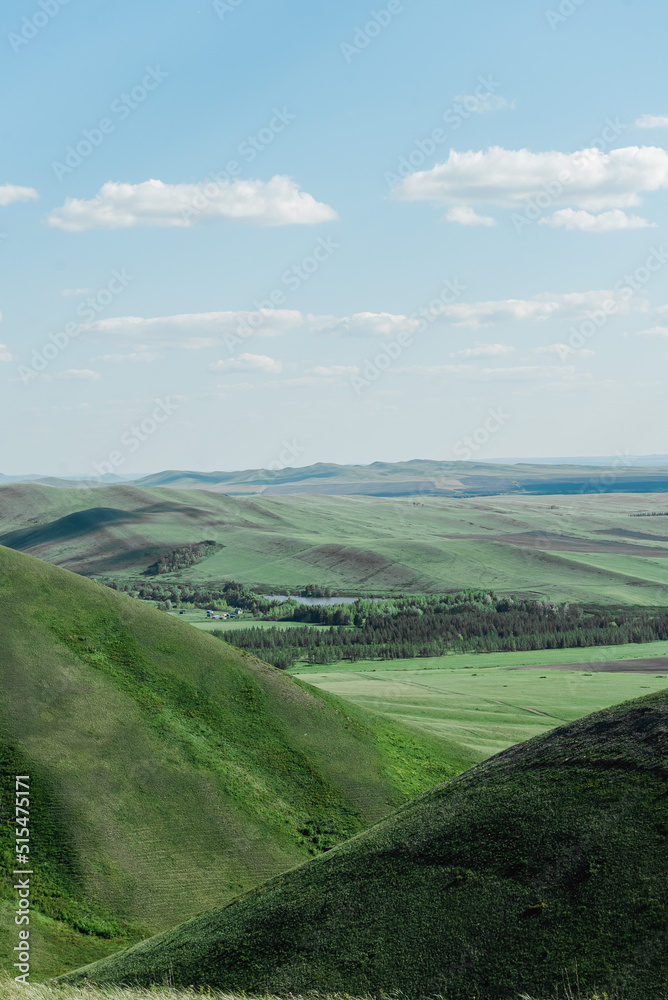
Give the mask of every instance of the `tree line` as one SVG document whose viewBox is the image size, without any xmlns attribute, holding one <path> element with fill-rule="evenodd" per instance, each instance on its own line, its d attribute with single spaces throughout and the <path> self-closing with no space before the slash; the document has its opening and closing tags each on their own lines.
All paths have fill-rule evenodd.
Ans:
<svg viewBox="0 0 668 1000">
<path fill-rule="evenodd" d="M 668 640 L 668 612 L 661 610 L 619 608 L 615 609 L 510 597 L 500 598 L 491 592 L 467 591 L 454 594 L 404 598 L 383 602 L 358 601 L 352 606 L 324 607 L 297 607 L 290 620 L 321 626 L 314 628 L 249 628 L 235 630 L 233 636 L 220 629 L 214 633 L 278 667 L 289 668 L 299 661 L 315 664 L 325 664 L 342 660 L 353 662 L 365 659 L 385 660 L 437 656 L 455 652 L 497 652 L 571 648 Z"/>
</svg>

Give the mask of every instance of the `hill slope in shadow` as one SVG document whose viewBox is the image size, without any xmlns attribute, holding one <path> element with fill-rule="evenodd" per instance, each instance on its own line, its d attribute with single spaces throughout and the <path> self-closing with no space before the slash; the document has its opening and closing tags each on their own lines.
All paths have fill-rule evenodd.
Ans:
<svg viewBox="0 0 668 1000">
<path fill-rule="evenodd" d="M 515 1000 L 519 995 L 554 996 L 555 988 L 578 979 L 583 997 L 597 989 L 627 1000 L 658 1000 L 666 995 L 668 976 L 668 691 L 597 713 L 512 748 L 424 794 L 378 824 L 328 853 L 268 882 L 231 903 L 83 971 L 95 983 L 159 983 L 170 971 L 176 983 L 283 994 L 311 991 L 383 995 L 397 989 L 414 998 L 440 996 L 452 1000 Z"/>
<path fill-rule="evenodd" d="M 30 856 L 35 870 L 31 940 L 35 975 L 76 966 L 216 905 L 358 832 L 431 784 L 468 766 L 471 758 L 456 745 L 428 738 L 316 691 L 237 649 L 126 596 L 25 555 L 0 547 L 0 773 L 1 781 L 0 846 L 5 874 L 14 869 L 13 781 L 16 774 L 31 775 L 33 831 Z M 4 963 L 11 963 L 16 903 L 10 873 L 0 883 L 0 938 Z"/>
</svg>

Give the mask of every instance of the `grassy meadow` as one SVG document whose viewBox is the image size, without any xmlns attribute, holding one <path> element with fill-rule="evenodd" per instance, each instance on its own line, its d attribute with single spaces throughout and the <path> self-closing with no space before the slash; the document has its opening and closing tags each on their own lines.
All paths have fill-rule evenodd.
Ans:
<svg viewBox="0 0 668 1000">
<path fill-rule="evenodd" d="M 137 576 L 170 548 L 212 539 L 222 547 L 194 566 L 163 578 L 198 583 L 233 579 L 271 594 L 312 584 L 343 594 L 436 593 L 467 588 L 522 592 L 568 602 L 660 605 L 668 603 L 668 529 L 663 517 L 631 518 L 631 514 L 666 511 L 666 494 L 608 494 L 545 496 L 514 495 L 464 498 L 333 496 L 314 495 L 235 497 L 199 490 L 118 486 L 65 490 L 34 484 L 0 485 L 0 542 L 88 576 L 105 576 L 123 582 Z"/>
<path fill-rule="evenodd" d="M 82 1000 L 82 996 L 90 1000 L 192 1000 L 193 996 L 206 996 L 208 1000 L 286 1000 L 270 994 L 230 993 L 208 987 L 181 989 L 165 986 L 151 988 L 103 986 L 63 986 L 51 983 L 30 985 L 17 984 L 12 979 L 0 977 L 0 1000 Z M 295 1000 L 370 1000 L 369 996 L 352 997 L 348 994 L 331 994 L 324 992 L 308 992 L 298 996 Z M 605 1000 L 604 995 L 577 995 L 567 988 L 561 995 L 564 1000 Z M 393 990 L 389 995 L 394 1000 L 413 1000 L 410 996 Z M 525 995 L 521 1000 L 547 1000 L 547 998 L 530 998 Z M 556 1000 L 553 994 L 548 1000 Z M 658 995 L 656 1000 L 663 1000 Z"/>
<path fill-rule="evenodd" d="M 356 705 L 401 721 L 405 724 L 456 742 L 481 759 L 534 736 L 602 709 L 668 687 L 668 673 L 643 674 L 523 669 L 490 666 L 440 669 L 436 667 L 425 669 L 423 660 L 419 669 L 412 669 L 402 664 L 401 669 L 356 664 L 357 669 L 317 671 L 297 675 L 320 689 L 351 701 Z"/>
</svg>

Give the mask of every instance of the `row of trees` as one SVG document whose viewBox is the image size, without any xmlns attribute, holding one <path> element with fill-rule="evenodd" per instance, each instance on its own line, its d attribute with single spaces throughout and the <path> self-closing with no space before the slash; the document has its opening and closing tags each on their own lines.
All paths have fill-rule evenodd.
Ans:
<svg viewBox="0 0 668 1000">
<path fill-rule="evenodd" d="M 183 545 L 163 554 L 160 558 L 146 569 L 145 574 L 151 576 L 166 574 L 189 568 L 214 553 L 219 546 L 214 540 L 206 540 L 199 543 Z"/>
<path fill-rule="evenodd" d="M 612 609 L 513 598 L 499 599 L 493 593 L 463 592 L 456 594 L 401 599 L 374 603 L 360 600 L 350 607 L 298 607 L 292 620 L 317 624 L 319 628 L 250 628 L 234 631 L 234 644 L 277 666 L 285 668 L 304 660 L 312 664 L 324 664 L 344 659 L 354 662 L 363 659 L 394 659 L 435 656 L 455 652 L 491 652 L 570 648 L 668 640 L 668 611 Z"/>
</svg>

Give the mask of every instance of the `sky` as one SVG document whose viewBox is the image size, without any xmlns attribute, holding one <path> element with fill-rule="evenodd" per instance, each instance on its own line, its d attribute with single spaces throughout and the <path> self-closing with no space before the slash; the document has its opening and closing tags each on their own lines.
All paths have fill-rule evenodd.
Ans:
<svg viewBox="0 0 668 1000">
<path fill-rule="evenodd" d="M 665 377 L 668 364 L 668 111 L 665 52 L 668 7 L 663 0 L 534 0 L 400 0 L 317 2 L 301 0 L 5 0 L 0 15 L 3 163 L 0 178 L 0 377 L 4 426 L 1 474 L 125 475 L 169 469 L 225 470 L 415 459 L 486 461 L 501 457 L 665 454 Z"/>
</svg>

